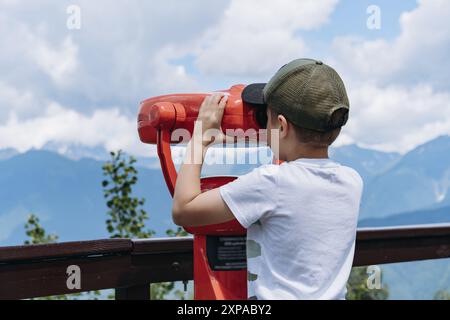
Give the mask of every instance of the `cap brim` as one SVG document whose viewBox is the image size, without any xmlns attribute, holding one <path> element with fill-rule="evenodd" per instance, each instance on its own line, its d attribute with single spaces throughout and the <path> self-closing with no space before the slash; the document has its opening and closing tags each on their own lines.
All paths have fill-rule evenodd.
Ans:
<svg viewBox="0 0 450 320">
<path fill-rule="evenodd" d="M 251 84 L 246 87 L 243 91 L 242 94 L 242 98 L 244 102 L 252 105 L 259 106 L 265 106 L 266 104 L 263 91 L 266 85 L 266 83 L 259 83 L 255 84 Z"/>
</svg>

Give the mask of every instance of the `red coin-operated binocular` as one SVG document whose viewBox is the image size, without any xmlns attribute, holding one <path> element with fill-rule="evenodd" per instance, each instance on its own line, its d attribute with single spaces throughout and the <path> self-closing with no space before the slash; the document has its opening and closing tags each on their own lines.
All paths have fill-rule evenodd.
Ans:
<svg viewBox="0 0 450 320">
<path fill-rule="evenodd" d="M 186 228 L 186 231 L 194 235 L 194 292 L 196 300 L 247 300 L 246 236 L 246 231 L 236 220 L 227 223 L 202 227 Z M 175 94 L 150 98 L 141 103 L 138 119 L 138 129 L 141 141 L 148 144 L 156 144 L 164 177 L 170 193 L 173 197 L 177 176 L 177 172 L 172 159 L 171 144 L 180 142 L 171 134 L 178 129 L 186 129 L 192 134 L 201 104 L 209 94 Z M 251 106 L 243 101 L 242 96 L 245 85 L 236 85 L 228 90 L 219 91 L 229 95 L 222 123 L 222 130 L 228 135 L 231 129 L 239 131 L 251 129 L 258 132 L 264 122 L 265 110 Z M 214 189 L 233 181 L 236 177 L 212 177 L 202 179 L 201 183 L 202 191 Z"/>
</svg>

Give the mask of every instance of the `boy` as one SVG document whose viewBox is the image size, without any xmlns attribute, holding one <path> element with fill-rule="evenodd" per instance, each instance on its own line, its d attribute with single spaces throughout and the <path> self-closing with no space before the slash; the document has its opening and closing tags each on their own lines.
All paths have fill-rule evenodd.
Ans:
<svg viewBox="0 0 450 320">
<path fill-rule="evenodd" d="M 336 139 L 348 119 L 349 103 L 343 82 L 335 70 L 319 61 L 307 59 L 298 59 L 286 65 L 278 71 L 268 84 L 256 84 L 248 86 L 243 94 L 244 101 L 266 110 L 267 118 L 268 140 L 271 148 L 278 147 L 279 159 L 285 162 L 281 165 L 269 165 L 263 166 L 225 186 L 202 194 L 200 190 L 200 174 L 202 161 L 207 147 L 212 143 L 202 135 L 210 129 L 219 130 L 228 97 L 217 94 L 207 98 L 201 108 L 192 140 L 188 147 L 187 158 L 180 170 L 176 187 L 173 206 L 173 218 L 175 223 L 182 226 L 198 226 L 222 223 L 236 219 L 247 229 L 248 291 L 249 299 L 345 299 L 347 282 L 353 262 L 357 222 L 363 185 L 362 179 L 356 171 L 328 159 L 328 148 Z M 277 139 L 271 140 L 271 130 L 277 130 Z"/>
</svg>

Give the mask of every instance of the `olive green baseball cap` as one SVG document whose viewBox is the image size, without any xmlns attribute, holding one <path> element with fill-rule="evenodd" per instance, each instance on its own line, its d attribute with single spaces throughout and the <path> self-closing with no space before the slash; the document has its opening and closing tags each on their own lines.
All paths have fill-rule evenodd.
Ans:
<svg viewBox="0 0 450 320">
<path fill-rule="evenodd" d="M 272 78 L 268 83 L 258 83 L 247 86 L 244 90 L 242 96 L 244 102 L 260 108 L 269 106 L 275 111 L 283 115 L 296 126 L 322 132 L 332 130 L 344 126 L 348 120 L 350 106 L 344 83 L 339 75 L 334 69 L 320 61 L 311 59 L 297 59 L 282 67 Z M 332 121 L 333 115 L 341 109 L 344 115 L 338 122 Z"/>
</svg>

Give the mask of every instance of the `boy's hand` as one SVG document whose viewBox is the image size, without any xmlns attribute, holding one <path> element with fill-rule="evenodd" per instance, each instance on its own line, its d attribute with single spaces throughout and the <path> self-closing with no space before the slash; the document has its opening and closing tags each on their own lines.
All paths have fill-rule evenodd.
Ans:
<svg viewBox="0 0 450 320">
<path fill-rule="evenodd" d="M 225 108 L 228 100 L 228 95 L 221 93 L 217 93 L 207 97 L 200 108 L 199 114 L 194 129 L 194 137 L 197 141 L 201 141 L 203 146 L 206 147 L 213 143 L 221 143 L 226 139 L 221 129 L 221 125 Z"/>
</svg>

